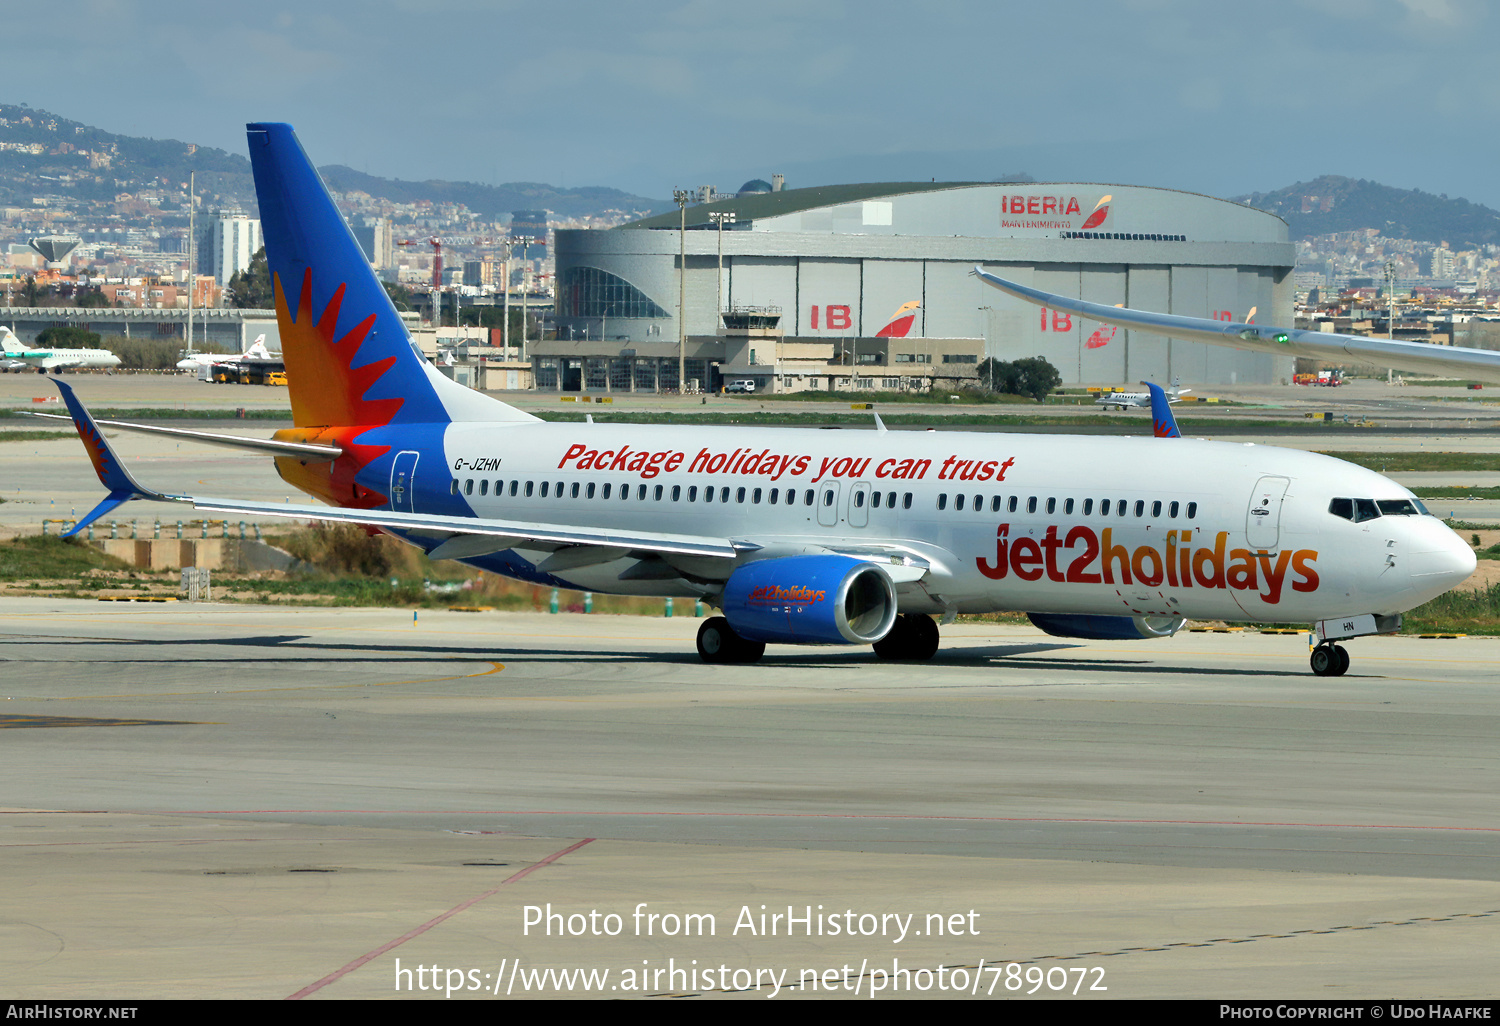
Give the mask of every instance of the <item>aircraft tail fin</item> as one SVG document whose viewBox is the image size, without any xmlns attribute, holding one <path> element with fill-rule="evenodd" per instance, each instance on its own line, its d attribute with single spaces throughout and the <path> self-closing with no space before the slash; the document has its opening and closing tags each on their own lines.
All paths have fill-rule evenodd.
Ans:
<svg viewBox="0 0 1500 1026">
<path fill-rule="evenodd" d="M 1155 383 L 1144 381 L 1140 383 L 1147 388 L 1150 395 L 1154 435 L 1157 437 L 1180 438 L 1181 435 L 1170 407 L 1170 403 L 1164 390 Z"/>
<path fill-rule="evenodd" d="M 536 418 L 457 383 L 441 374 L 414 346 L 393 305 L 289 124 L 256 123 L 247 125 L 249 148 L 275 301 L 294 422 L 298 427 L 353 426 L 373 428 L 399 424 L 442 424 L 454 421 L 530 421 Z"/>
<path fill-rule="evenodd" d="M 11 328 L 0 325 L 0 345 L 3 345 L 3 352 L 8 353 L 19 354 L 25 351 L 25 347 L 19 341 L 14 334 Z"/>
<path fill-rule="evenodd" d="M 138 499 L 173 501 L 172 497 L 142 487 L 133 478 L 113 451 L 89 413 L 76 396 L 72 387 L 53 377 L 53 382 L 59 389 L 81 439 L 101 482 L 109 491 L 109 495 L 63 536 L 74 536 L 102 516 L 126 502 Z"/>
</svg>

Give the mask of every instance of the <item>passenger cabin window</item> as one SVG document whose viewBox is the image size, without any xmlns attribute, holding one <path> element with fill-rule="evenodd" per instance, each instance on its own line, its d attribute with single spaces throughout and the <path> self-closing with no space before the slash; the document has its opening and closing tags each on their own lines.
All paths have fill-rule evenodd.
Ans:
<svg viewBox="0 0 1500 1026">
<path fill-rule="evenodd" d="M 945 510 L 947 503 L 947 495 L 944 493 L 939 493 L 936 500 L 936 506 L 939 511 Z"/>
</svg>

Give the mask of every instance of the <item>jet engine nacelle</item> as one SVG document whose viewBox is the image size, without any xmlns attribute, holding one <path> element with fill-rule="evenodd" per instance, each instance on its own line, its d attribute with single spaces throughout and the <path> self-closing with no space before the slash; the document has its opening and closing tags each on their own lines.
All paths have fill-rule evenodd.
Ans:
<svg viewBox="0 0 1500 1026">
<path fill-rule="evenodd" d="M 735 633 L 751 641 L 802 644 L 870 644 L 883 638 L 891 630 L 898 612 L 893 580 L 875 563 L 847 556 L 831 555 L 805 555 L 759 560 L 738 568 L 726 582 L 721 609 Z"/>
<path fill-rule="evenodd" d="M 1184 625 L 1184 618 L 1163 616 L 1118 616 L 1071 614 L 1031 614 L 1027 615 L 1034 625 L 1053 636 L 1101 640 L 1135 640 L 1168 637 L 1176 633 Z"/>
</svg>

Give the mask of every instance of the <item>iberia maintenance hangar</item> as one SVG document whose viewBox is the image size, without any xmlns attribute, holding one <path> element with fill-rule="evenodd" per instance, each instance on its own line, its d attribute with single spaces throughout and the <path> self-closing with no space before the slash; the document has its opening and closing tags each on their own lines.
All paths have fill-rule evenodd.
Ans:
<svg viewBox="0 0 1500 1026">
<path fill-rule="evenodd" d="M 1291 379 L 1292 360 L 1126 331 L 1031 306 L 983 286 L 969 271 L 977 264 L 1037 288 L 1107 304 L 1227 320 L 1292 324 L 1295 248 L 1280 217 L 1213 197 L 1157 188 L 1079 183 L 984 184 L 886 183 L 779 190 L 753 180 L 735 196 L 687 206 L 684 233 L 678 210 L 607 230 L 558 230 L 555 235 L 557 340 L 531 346 L 538 389 L 641 391 L 678 388 L 679 287 L 685 288 L 686 378 L 710 389 L 731 381 L 754 380 L 758 390 L 950 387 L 971 379 L 985 355 L 1005 360 L 1041 355 L 1059 369 L 1065 382 L 1103 385 L 1178 379 L 1185 385 L 1277 382 Z M 679 246 L 686 248 L 686 280 L 678 277 Z"/>
</svg>

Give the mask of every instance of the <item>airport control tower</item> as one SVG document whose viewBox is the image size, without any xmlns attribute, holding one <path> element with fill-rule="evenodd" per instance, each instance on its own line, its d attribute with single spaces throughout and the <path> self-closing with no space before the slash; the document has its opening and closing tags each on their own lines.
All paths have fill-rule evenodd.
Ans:
<svg viewBox="0 0 1500 1026">
<path fill-rule="evenodd" d="M 45 236 L 29 240 L 30 247 L 43 257 L 49 270 L 62 270 L 68 266 L 68 256 L 82 241 L 75 236 Z"/>
</svg>

